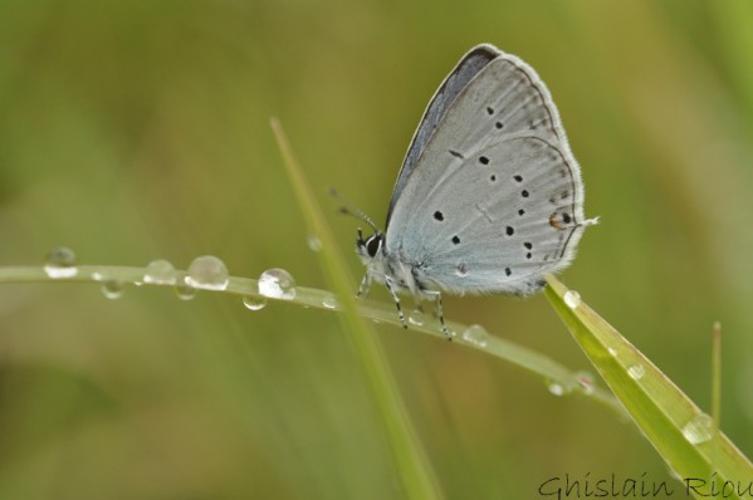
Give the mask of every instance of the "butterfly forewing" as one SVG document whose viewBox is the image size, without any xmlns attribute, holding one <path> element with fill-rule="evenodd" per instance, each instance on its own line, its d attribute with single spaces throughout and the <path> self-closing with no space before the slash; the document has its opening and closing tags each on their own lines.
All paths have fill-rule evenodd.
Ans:
<svg viewBox="0 0 753 500">
<path fill-rule="evenodd" d="M 387 232 L 387 250 L 415 268 L 421 278 L 442 288 L 455 291 L 501 292 L 527 292 L 535 289 L 543 273 L 559 270 L 570 261 L 581 232 L 583 191 L 578 166 L 571 153 L 555 107 L 546 89 L 533 70 L 514 56 L 501 54 L 485 66 L 459 91 L 420 153 L 398 196 L 393 200 L 394 208 Z"/>
<path fill-rule="evenodd" d="M 442 83 L 430 101 L 415 132 L 394 187 L 387 218 L 389 220 L 395 202 L 415 166 L 417 161 L 428 141 L 445 115 L 449 106 L 457 96 L 467 85 L 469 81 L 491 61 L 500 55 L 500 51 L 491 45 L 485 44 L 475 47 L 465 55 L 453 70 Z"/>
</svg>

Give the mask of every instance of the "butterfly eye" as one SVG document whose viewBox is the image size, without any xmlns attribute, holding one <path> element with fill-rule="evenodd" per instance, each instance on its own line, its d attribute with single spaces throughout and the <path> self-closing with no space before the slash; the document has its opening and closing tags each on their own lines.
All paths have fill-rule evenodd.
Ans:
<svg viewBox="0 0 753 500">
<path fill-rule="evenodd" d="M 381 245 L 381 235 L 374 235 L 367 240 L 366 247 L 367 252 L 370 257 L 375 257 Z"/>
</svg>

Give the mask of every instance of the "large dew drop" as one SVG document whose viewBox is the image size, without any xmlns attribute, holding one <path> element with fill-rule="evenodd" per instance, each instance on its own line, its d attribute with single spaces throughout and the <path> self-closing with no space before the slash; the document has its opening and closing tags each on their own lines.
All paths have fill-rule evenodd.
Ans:
<svg viewBox="0 0 753 500">
<path fill-rule="evenodd" d="M 46 274 L 53 279 L 70 278 L 76 276 L 78 272 L 76 265 L 76 258 L 75 254 L 70 248 L 64 247 L 55 247 L 47 254 L 44 269 Z"/>
<path fill-rule="evenodd" d="M 188 274 L 185 280 L 188 285 L 195 288 L 220 291 L 226 289 L 229 282 L 229 275 L 228 270 L 223 261 L 214 256 L 209 255 L 197 257 L 191 264 L 188 269 Z"/>
<path fill-rule="evenodd" d="M 574 310 L 579 306 L 581 302 L 581 298 L 578 292 L 573 290 L 568 290 L 564 295 L 563 299 L 565 303 L 569 308 Z"/>
<path fill-rule="evenodd" d="M 266 298 L 252 295 L 248 295 L 243 297 L 242 301 L 244 306 L 248 309 L 252 311 L 258 311 L 264 308 L 267 304 Z"/>
<path fill-rule="evenodd" d="M 278 268 L 275 268 L 264 271 L 261 275 L 258 282 L 259 293 L 266 297 L 277 299 L 291 300 L 295 298 L 296 294 L 294 278 L 286 270 Z"/>
<path fill-rule="evenodd" d="M 706 442 L 712 439 L 715 431 L 713 419 L 708 414 L 699 414 L 688 422 L 683 428 L 682 431 L 683 435 L 688 442 L 694 445 Z"/>
<path fill-rule="evenodd" d="M 174 285 L 176 282 L 176 271 L 173 265 L 169 261 L 160 259 L 152 261 L 146 267 L 143 278 L 143 282 L 148 284 L 167 285 Z"/>
<path fill-rule="evenodd" d="M 114 300 L 122 297 L 125 290 L 125 286 L 123 282 L 112 280 L 108 280 L 103 283 L 101 287 L 102 294 L 108 299 Z"/>
<path fill-rule="evenodd" d="M 187 276 L 184 274 L 180 274 L 176 279 L 175 292 L 178 298 L 185 301 L 192 300 L 196 295 L 196 289 L 191 286 L 187 284 Z"/>
<path fill-rule="evenodd" d="M 486 347 L 488 343 L 489 335 L 485 329 L 479 325 L 472 325 L 463 332 L 461 337 L 464 341 L 482 348 Z"/>
</svg>

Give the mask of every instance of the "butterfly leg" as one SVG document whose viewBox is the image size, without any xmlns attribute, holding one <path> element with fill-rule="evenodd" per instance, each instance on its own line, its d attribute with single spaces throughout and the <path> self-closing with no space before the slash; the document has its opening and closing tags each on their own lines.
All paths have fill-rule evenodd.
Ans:
<svg viewBox="0 0 753 500">
<path fill-rule="evenodd" d="M 363 276 L 358 290 L 356 296 L 359 298 L 367 296 L 370 288 L 371 283 L 371 279 L 369 274 L 367 271 Z"/>
<path fill-rule="evenodd" d="M 443 312 L 443 309 L 441 292 L 437 291 L 425 291 L 423 292 L 434 298 L 436 315 L 440 323 L 442 333 L 444 334 L 448 341 L 452 341 L 452 336 L 449 331 L 445 323 Z"/>
<path fill-rule="evenodd" d="M 391 279 L 387 278 L 385 281 L 385 285 L 387 288 L 395 303 L 398 313 L 399 318 L 403 328 L 407 329 L 408 327 L 404 313 L 403 313 L 399 297 L 395 289 Z"/>
</svg>

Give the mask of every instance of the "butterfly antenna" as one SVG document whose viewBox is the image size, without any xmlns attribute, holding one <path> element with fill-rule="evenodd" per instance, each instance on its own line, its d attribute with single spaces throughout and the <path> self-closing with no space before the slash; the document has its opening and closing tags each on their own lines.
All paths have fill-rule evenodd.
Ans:
<svg viewBox="0 0 753 500">
<path fill-rule="evenodd" d="M 342 195 L 333 188 L 330 188 L 329 193 L 342 204 L 339 208 L 339 212 L 343 214 L 349 215 L 361 220 L 371 227 L 376 232 L 380 232 L 379 228 L 367 214 L 361 210 L 352 206 L 344 199 Z"/>
</svg>

